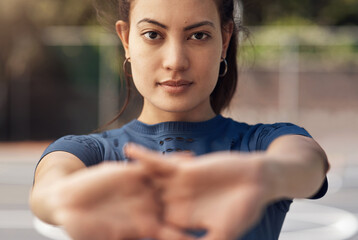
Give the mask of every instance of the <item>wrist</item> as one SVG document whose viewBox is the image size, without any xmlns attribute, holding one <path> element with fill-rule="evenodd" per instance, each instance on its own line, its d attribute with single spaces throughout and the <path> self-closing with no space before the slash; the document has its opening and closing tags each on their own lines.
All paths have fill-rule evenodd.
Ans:
<svg viewBox="0 0 358 240">
<path fill-rule="evenodd" d="M 280 168 L 278 162 L 274 161 L 273 157 L 265 153 L 259 153 L 252 156 L 253 160 L 254 168 L 257 176 L 256 178 L 258 182 L 257 184 L 261 185 L 262 193 L 262 197 L 265 202 L 268 203 L 273 201 L 285 197 L 281 194 L 282 192 L 282 188 L 283 184 L 282 179 L 280 176 Z"/>
<path fill-rule="evenodd" d="M 270 201 L 274 201 L 287 198 L 293 198 L 288 195 L 289 192 L 289 184 L 290 178 L 294 177 L 292 174 L 290 177 L 290 171 L 288 171 L 285 161 L 281 161 L 283 160 L 277 156 L 273 155 L 265 154 L 264 160 L 265 162 L 264 172 L 265 172 L 264 176 L 265 176 L 269 191 L 267 196 Z"/>
</svg>

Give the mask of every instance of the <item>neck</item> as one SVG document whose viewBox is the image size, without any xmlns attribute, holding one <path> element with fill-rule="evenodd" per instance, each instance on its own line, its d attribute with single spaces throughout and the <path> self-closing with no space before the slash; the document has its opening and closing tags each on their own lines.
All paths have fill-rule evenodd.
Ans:
<svg viewBox="0 0 358 240">
<path fill-rule="evenodd" d="M 152 107 L 148 104 L 144 103 L 142 111 L 138 119 L 140 121 L 147 124 L 155 124 L 163 122 L 181 121 L 190 122 L 198 122 L 210 120 L 216 116 L 209 103 L 207 107 L 196 108 L 188 111 L 166 111 L 156 108 Z"/>
</svg>

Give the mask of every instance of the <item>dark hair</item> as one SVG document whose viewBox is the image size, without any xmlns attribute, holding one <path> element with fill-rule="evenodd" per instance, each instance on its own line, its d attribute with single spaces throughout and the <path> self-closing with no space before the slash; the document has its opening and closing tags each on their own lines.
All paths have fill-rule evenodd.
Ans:
<svg viewBox="0 0 358 240">
<path fill-rule="evenodd" d="M 237 54 L 238 44 L 238 36 L 241 31 L 247 36 L 247 30 L 242 25 L 241 19 L 236 17 L 235 10 L 235 5 L 238 5 L 237 0 L 214 0 L 217 4 L 221 20 L 221 25 L 224 31 L 226 31 L 227 24 L 233 23 L 233 33 L 228 47 L 226 60 L 228 64 L 228 70 L 225 76 L 219 78 L 217 84 L 210 97 L 211 106 L 216 114 L 220 114 L 230 103 L 236 90 L 238 79 Z M 132 0 L 93 0 L 97 13 L 98 20 L 111 31 L 115 31 L 115 21 L 122 20 L 129 23 L 130 9 Z M 107 126 L 116 121 L 126 108 L 130 97 L 130 89 L 131 81 L 130 76 L 126 75 L 125 77 L 127 86 L 127 95 L 126 100 L 119 114 L 111 121 L 105 126 Z M 222 72 L 222 67 L 220 69 Z"/>
</svg>

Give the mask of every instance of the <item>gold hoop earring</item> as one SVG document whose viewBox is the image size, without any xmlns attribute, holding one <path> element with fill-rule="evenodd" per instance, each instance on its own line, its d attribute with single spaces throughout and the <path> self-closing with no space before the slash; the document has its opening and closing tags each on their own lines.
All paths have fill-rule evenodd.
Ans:
<svg viewBox="0 0 358 240">
<path fill-rule="evenodd" d="M 220 64 L 221 67 L 221 63 L 224 62 L 225 66 L 224 72 L 220 74 L 219 73 L 219 77 L 223 77 L 227 74 L 228 68 L 228 64 L 226 59 L 225 58 L 221 58 L 222 60 Z"/>
<path fill-rule="evenodd" d="M 125 75 L 125 76 L 132 77 L 132 74 L 127 72 L 127 65 L 126 67 L 127 63 L 130 63 L 130 58 L 126 58 L 123 63 L 123 71 Z"/>
</svg>

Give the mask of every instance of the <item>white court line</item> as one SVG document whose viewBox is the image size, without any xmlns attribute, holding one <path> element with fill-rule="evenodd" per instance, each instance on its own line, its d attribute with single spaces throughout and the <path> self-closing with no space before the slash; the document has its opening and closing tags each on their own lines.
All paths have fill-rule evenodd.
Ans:
<svg viewBox="0 0 358 240">
<path fill-rule="evenodd" d="M 310 200 L 303 200 L 297 201 L 295 200 L 291 207 L 290 211 L 287 216 L 280 238 L 280 240 L 314 240 L 318 239 L 331 240 L 341 240 L 348 239 L 353 236 L 358 232 L 358 220 L 353 214 L 341 209 L 315 204 L 308 201 Z M 307 228 L 300 229 L 297 227 L 298 223 L 304 223 Z"/>
</svg>

